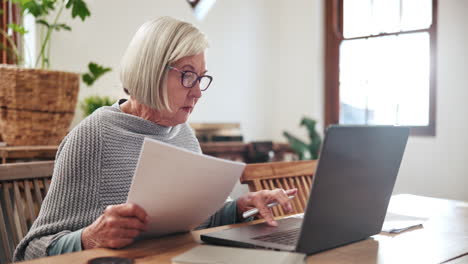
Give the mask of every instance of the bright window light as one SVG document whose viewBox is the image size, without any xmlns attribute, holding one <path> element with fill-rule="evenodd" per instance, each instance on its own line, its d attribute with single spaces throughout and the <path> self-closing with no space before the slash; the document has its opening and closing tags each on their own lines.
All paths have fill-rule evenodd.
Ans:
<svg viewBox="0 0 468 264">
<path fill-rule="evenodd" d="M 429 35 L 425 32 L 414 34 L 406 34 L 366 39 L 346 40 L 342 42 L 340 50 L 340 123 L 349 124 L 366 124 L 422 126 L 429 125 L 429 92 L 430 64 Z"/>
</svg>

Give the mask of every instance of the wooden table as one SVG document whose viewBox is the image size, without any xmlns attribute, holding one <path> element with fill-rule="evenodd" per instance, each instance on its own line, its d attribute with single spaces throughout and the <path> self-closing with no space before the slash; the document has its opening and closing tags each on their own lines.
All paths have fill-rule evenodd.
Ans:
<svg viewBox="0 0 468 264">
<path fill-rule="evenodd" d="M 404 215 L 427 218 L 423 228 L 418 228 L 396 235 L 382 233 L 365 240 L 316 254 L 307 257 L 307 263 L 334 263 L 338 264 L 357 263 L 438 263 L 445 262 L 451 264 L 466 263 L 468 251 L 468 203 L 462 202 L 410 195 L 397 195 L 392 197 L 389 212 Z M 50 257 L 24 262 L 31 264 L 56 264 L 60 263 L 75 264 L 85 264 L 89 259 L 104 256 L 117 256 L 134 258 L 136 263 L 171 263 L 172 258 L 198 245 L 200 234 L 210 231 L 234 227 L 240 225 L 230 225 L 183 234 L 169 236 L 157 239 L 141 241 L 127 248 L 118 250 L 102 249 L 97 249 Z"/>
</svg>

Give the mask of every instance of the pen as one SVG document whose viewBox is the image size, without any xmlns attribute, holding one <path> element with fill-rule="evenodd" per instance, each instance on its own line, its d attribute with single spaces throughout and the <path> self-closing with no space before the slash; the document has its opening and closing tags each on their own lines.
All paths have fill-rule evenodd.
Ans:
<svg viewBox="0 0 468 264">
<path fill-rule="evenodd" d="M 243 218 L 247 218 L 252 216 L 258 213 L 260 211 L 256 208 L 252 209 L 251 209 L 243 213 Z M 276 202 L 274 202 L 269 204 L 268 203 L 267 207 L 270 208 L 278 205 L 280 203 Z M 296 196 L 292 195 L 294 196 L 288 196 L 289 199 L 292 199 Z"/>
</svg>

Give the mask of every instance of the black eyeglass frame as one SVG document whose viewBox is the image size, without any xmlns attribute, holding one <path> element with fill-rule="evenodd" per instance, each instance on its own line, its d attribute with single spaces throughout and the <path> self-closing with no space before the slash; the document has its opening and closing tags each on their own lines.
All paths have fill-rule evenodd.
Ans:
<svg viewBox="0 0 468 264">
<path fill-rule="evenodd" d="M 168 69 L 177 71 L 177 72 L 181 73 L 181 84 L 186 88 L 192 88 L 197 84 L 195 83 L 200 82 L 201 84 L 201 79 L 205 77 L 209 79 L 209 83 L 207 84 L 206 88 L 202 89 L 199 90 L 204 91 L 206 91 L 209 87 L 213 80 L 213 77 L 209 75 L 205 75 L 199 76 L 196 72 L 190 71 L 184 71 L 179 69 L 172 66 L 167 66 Z M 197 77 L 192 83 L 190 86 L 186 86 L 184 83 L 185 74 L 190 73 L 195 74 Z"/>
</svg>

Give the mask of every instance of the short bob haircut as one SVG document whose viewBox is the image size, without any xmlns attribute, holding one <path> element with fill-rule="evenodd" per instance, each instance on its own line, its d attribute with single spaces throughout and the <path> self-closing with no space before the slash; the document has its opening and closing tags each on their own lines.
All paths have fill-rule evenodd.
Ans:
<svg viewBox="0 0 468 264">
<path fill-rule="evenodd" d="M 130 43 L 122 59 L 120 67 L 120 78 L 125 92 L 134 98 L 140 103 L 144 104 L 158 111 L 167 110 L 171 110 L 169 104 L 166 81 L 168 66 L 180 59 L 187 56 L 197 55 L 205 51 L 208 47 L 208 42 L 204 34 L 192 24 L 169 17 L 162 17 L 148 21 L 143 24 L 136 33 Z"/>
</svg>

